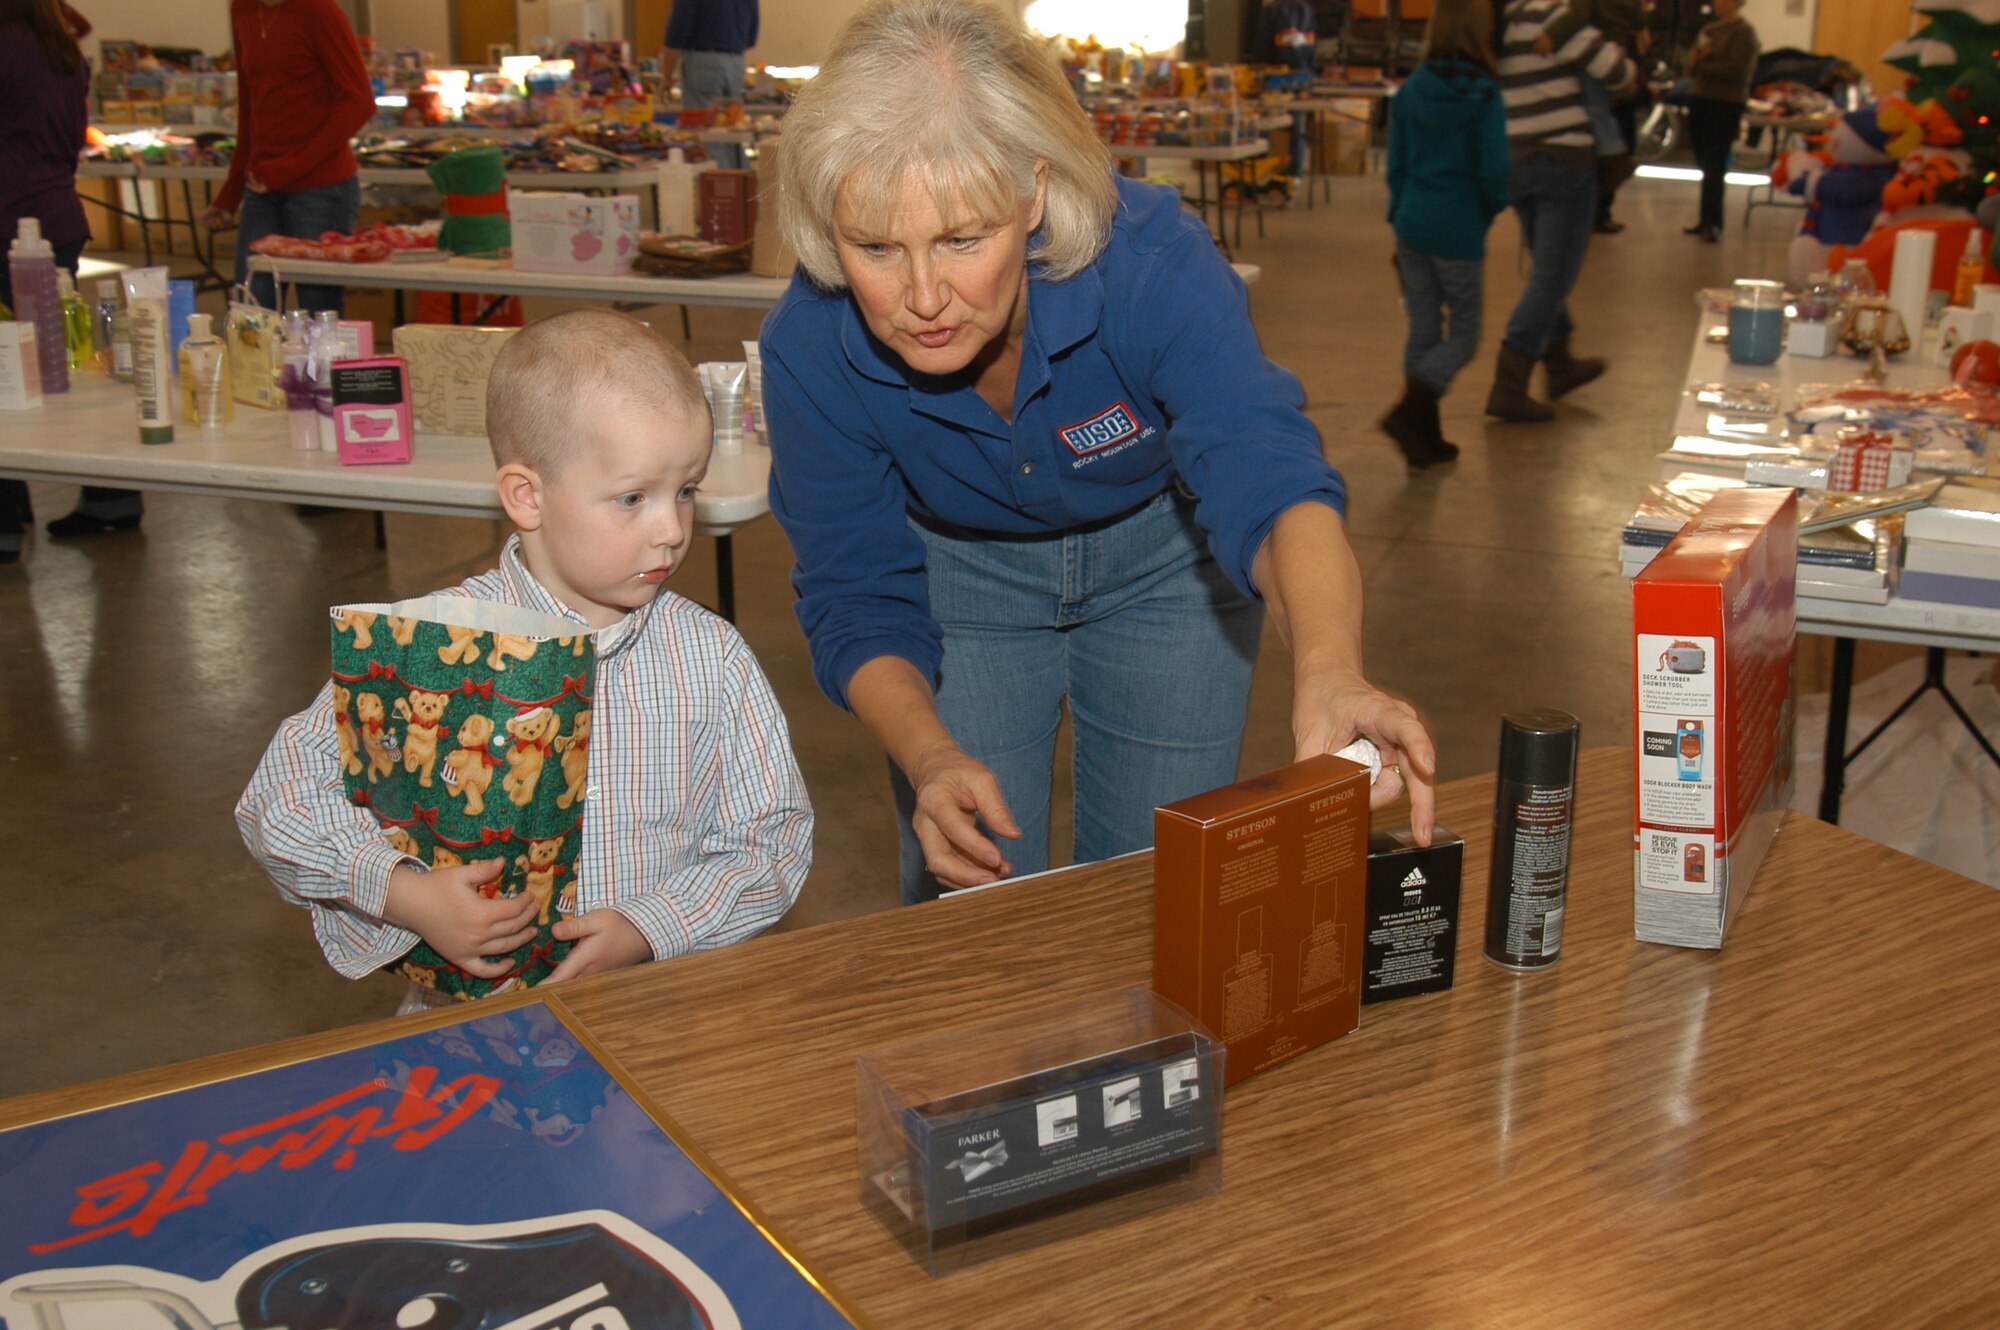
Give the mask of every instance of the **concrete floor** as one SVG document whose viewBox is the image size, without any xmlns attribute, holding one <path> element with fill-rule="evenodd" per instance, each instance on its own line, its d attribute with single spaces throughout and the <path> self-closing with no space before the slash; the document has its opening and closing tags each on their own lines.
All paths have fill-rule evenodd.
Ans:
<svg viewBox="0 0 2000 1330">
<path fill-rule="evenodd" d="M 0 1095 L 65 1084 L 387 1015 L 400 995 L 397 980 L 343 981 L 322 962 L 303 914 L 283 904 L 239 843 L 229 810 L 279 719 L 308 701 L 326 671 L 326 605 L 420 594 L 486 565 L 503 534 L 494 523 L 390 516 L 388 552 L 376 552 L 367 513 L 303 517 L 288 505 L 156 495 L 139 532 L 65 543 L 33 538 L 20 565 L 0 570 L 0 619 L 15 624 L 0 655 L 6 791 L 0 839 L 21 856 L 0 880 L 14 929 L 5 972 L 16 1020 L 0 1031 Z M 1373 423 L 1399 391 L 1401 334 L 1383 184 L 1373 177 L 1335 179 L 1331 201 L 1271 214 L 1237 256 L 1264 266 L 1251 303 L 1267 352 L 1303 378 L 1312 416 L 1353 491 L 1349 525 L 1366 574 L 1368 673 L 1415 700 L 1432 719 L 1445 779 L 1491 770 L 1503 710 L 1551 704 L 1579 715 L 1586 744 L 1626 744 L 1629 735 L 1628 592 L 1615 555 L 1615 532 L 1652 470 L 1683 377 L 1696 288 L 1746 274 L 1779 275 L 1796 216 L 1759 209 L 1746 235 L 1732 188 L 1729 232 L 1716 247 L 1680 235 L 1695 208 L 1693 184 L 1635 180 L 1620 201 L 1625 233 L 1595 240 L 1574 305 L 1580 351 L 1610 356 L 1612 373 L 1564 402 L 1550 426 L 1489 425 L 1480 414 L 1499 330 L 1521 284 L 1515 224 L 1504 216 L 1492 231 L 1483 351 L 1446 403 L 1447 431 L 1465 450 L 1457 465 L 1413 476 Z M 788 928 L 895 905 L 895 838 L 881 752 L 859 726 L 817 694 L 790 604 L 787 544 L 767 519 L 736 537 L 740 625 L 785 705 L 818 818 L 816 864 Z M 1243 769 L 1264 770 L 1290 761 L 1288 660 L 1269 635 L 1257 679 Z M 694 309 L 690 359 L 734 359 L 758 327 L 755 312 Z M 702 543 L 674 590 L 713 601 L 712 546 Z M 74 489 L 34 486 L 42 519 L 69 511 Z"/>
</svg>

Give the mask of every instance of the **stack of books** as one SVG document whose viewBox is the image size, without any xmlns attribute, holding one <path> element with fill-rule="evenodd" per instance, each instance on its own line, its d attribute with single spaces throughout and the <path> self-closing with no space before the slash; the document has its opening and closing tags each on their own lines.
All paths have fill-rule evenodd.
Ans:
<svg viewBox="0 0 2000 1330">
<path fill-rule="evenodd" d="M 1901 591 L 1903 598 L 2000 610 L 2000 482 L 1965 480 L 1947 484 L 1930 505 L 1907 515 Z"/>
<path fill-rule="evenodd" d="M 1895 553 L 1902 535 L 1903 513 L 1934 495 L 1943 483 L 1935 478 L 1871 494 L 1833 494 L 1806 490 L 1799 497 L 1797 592 L 1799 596 L 1884 605 L 1897 590 L 1898 566 Z M 1626 577 L 1635 577 L 1717 491 L 1745 487 L 1740 480 L 1688 471 L 1651 486 L 1621 532 L 1620 557 Z"/>
</svg>

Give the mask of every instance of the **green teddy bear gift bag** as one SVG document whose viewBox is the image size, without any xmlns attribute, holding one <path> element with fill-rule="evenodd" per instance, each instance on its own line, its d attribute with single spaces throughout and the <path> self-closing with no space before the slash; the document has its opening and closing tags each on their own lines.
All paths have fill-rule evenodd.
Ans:
<svg viewBox="0 0 2000 1330">
<path fill-rule="evenodd" d="M 570 946 L 552 937 L 553 923 L 575 912 L 575 864 L 581 848 L 595 667 L 594 637 L 572 620 L 463 596 L 437 595 L 392 604 L 350 605 L 331 609 L 333 699 L 344 790 L 354 803 L 369 810 L 399 850 L 436 869 L 500 857 L 505 864 L 489 895 L 531 894 L 539 904 L 536 938 L 507 957 L 513 968 L 496 980 L 472 977 L 422 943 L 388 968 L 451 997 L 469 999 L 540 983 L 562 959 Z"/>
</svg>

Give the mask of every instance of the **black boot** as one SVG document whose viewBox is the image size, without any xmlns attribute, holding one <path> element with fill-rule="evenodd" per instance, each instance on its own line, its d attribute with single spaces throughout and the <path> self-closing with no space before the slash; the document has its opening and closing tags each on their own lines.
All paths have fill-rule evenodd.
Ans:
<svg viewBox="0 0 2000 1330">
<path fill-rule="evenodd" d="M 1486 413 L 1505 421 L 1521 423 L 1538 423 L 1553 420 L 1554 409 L 1530 396 L 1529 381 L 1535 362 L 1503 342 L 1500 347 L 1495 378 L 1485 409 Z"/>
<path fill-rule="evenodd" d="M 1412 469 L 1421 470 L 1432 464 L 1454 460 L 1458 455 L 1458 448 L 1442 439 L 1437 395 L 1426 385 L 1415 379 L 1406 379 L 1405 393 L 1402 398 L 1378 424 L 1395 441 Z"/>
<path fill-rule="evenodd" d="M 1556 399 L 1600 377 L 1609 366 L 1604 359 L 1591 357 L 1578 358 L 1571 353 L 1567 337 L 1552 342 L 1543 357 L 1550 399 Z"/>
<path fill-rule="evenodd" d="M 143 515 L 143 493 L 107 487 L 86 486 L 74 512 L 62 517 L 53 519 L 45 525 L 51 537 L 70 538 L 137 529 Z"/>
</svg>

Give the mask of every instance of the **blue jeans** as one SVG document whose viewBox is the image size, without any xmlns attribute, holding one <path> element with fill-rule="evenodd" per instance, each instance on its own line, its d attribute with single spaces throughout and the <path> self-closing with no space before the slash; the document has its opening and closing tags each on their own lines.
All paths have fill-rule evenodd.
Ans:
<svg viewBox="0 0 2000 1330">
<path fill-rule="evenodd" d="M 1621 131 L 1621 126 L 1614 112 L 1610 94 L 1601 81 L 1579 70 L 1577 76 L 1582 104 L 1589 119 L 1597 154 L 1601 156 L 1614 156 L 1631 151 L 1630 144 Z"/>
<path fill-rule="evenodd" d="M 700 108 L 731 100 L 743 100 L 745 96 L 744 78 L 745 66 L 742 54 L 691 50 L 681 53 L 680 68 L 682 106 Z M 705 145 L 709 155 L 720 167 L 739 170 L 745 163 L 742 147 L 734 144 Z"/>
<path fill-rule="evenodd" d="M 358 226 L 360 190 L 358 177 L 319 188 L 287 192 L 269 191 L 261 193 L 246 190 L 242 197 L 235 256 L 235 282 L 244 283 L 253 242 L 270 235 L 315 239 L 328 230 L 351 234 Z M 309 310 L 329 309 L 344 313 L 344 291 L 342 287 L 299 284 L 295 287 L 297 307 Z M 269 309 L 279 308 L 273 282 L 267 274 L 258 275 L 252 288 L 258 301 Z"/>
<path fill-rule="evenodd" d="M 1483 290 L 1483 259 L 1443 259 L 1398 243 L 1396 257 L 1409 329 L 1404 352 L 1404 377 L 1421 382 L 1441 398 L 1457 372 L 1475 356 L 1481 330 Z"/>
<path fill-rule="evenodd" d="M 1580 274 L 1592 232 L 1596 207 L 1596 175 L 1594 167 L 1571 167 L 1541 152 L 1513 164 L 1511 198 L 1532 263 L 1525 287 L 1510 316 L 1503 339 L 1508 346 L 1530 359 L 1539 360 L 1550 346 L 1567 340 L 1573 328 L 1565 303 Z"/>
<path fill-rule="evenodd" d="M 926 573 L 932 612 L 943 631 L 943 662 L 937 696 L 939 717 L 962 749 L 991 769 L 1023 834 L 1019 841 L 996 841 L 1018 874 L 1040 872 L 1050 865 L 1049 817 L 1056 732 L 1066 700 L 1073 730 L 1074 860 L 1088 863 L 1152 845 L 1155 806 L 1235 781 L 1263 607 L 1234 588 L 1210 556 L 1191 503 L 1171 488 L 1130 515 L 1072 531 L 1016 538 L 911 522 L 927 549 Z M 905 903 L 934 898 L 940 890 L 911 828 L 915 793 L 891 764 L 902 842 L 902 886 Z"/>
</svg>

